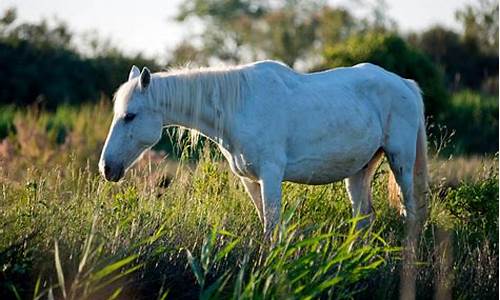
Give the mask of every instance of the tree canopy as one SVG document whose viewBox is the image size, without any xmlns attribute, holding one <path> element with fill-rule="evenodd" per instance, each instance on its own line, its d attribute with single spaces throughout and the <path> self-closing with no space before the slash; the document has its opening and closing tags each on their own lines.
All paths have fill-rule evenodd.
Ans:
<svg viewBox="0 0 500 300">
<path fill-rule="evenodd" d="M 37 23 L 26 23 L 16 24 L 16 11 L 12 9 L 6 11 L 0 19 L 0 91 L 0 103 L 5 104 L 27 105 L 36 102 L 50 109 L 54 108 L 61 103 L 76 104 L 87 101 L 97 101 L 102 94 L 110 97 L 119 84 L 127 79 L 131 64 L 146 65 L 156 68 L 155 60 L 146 59 L 142 55 L 128 56 L 114 49 L 108 49 L 89 58 L 78 51 L 72 41 L 73 35 L 65 23 L 59 22 L 52 24 L 44 20 Z"/>
<path fill-rule="evenodd" d="M 205 1 L 199 0 L 185 1 L 176 20 L 183 22 L 190 18 L 196 18 L 204 24 L 204 30 L 197 38 L 201 40 L 201 46 L 197 46 L 192 42 L 185 40 L 174 54 L 174 60 L 183 59 L 206 61 L 213 59 L 235 63 L 263 59 L 278 59 L 293 67 L 300 61 L 312 63 L 320 59 L 320 51 L 325 41 L 334 41 L 339 42 L 347 38 L 359 25 L 347 10 L 326 5 L 324 1 L 315 0 L 311 1 L 300 0 L 270 1 L 220 0 Z"/>
</svg>

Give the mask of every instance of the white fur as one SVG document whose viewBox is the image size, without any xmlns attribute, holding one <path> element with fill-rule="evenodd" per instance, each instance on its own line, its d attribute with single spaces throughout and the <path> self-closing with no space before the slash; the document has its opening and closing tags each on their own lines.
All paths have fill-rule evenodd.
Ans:
<svg viewBox="0 0 500 300">
<path fill-rule="evenodd" d="M 134 65 L 133 65 L 131 70 L 129 74 L 129 79 L 128 79 L 129 81 L 139 76 L 140 75 L 140 71 L 138 67 Z"/>
<path fill-rule="evenodd" d="M 264 61 L 247 65 L 220 69 L 180 70 L 153 74 L 150 86 L 142 91 L 137 88 L 137 77 L 133 78 L 117 90 L 113 123 L 104 147 L 100 163 L 101 167 L 108 162 L 128 168 L 143 151 L 157 142 L 164 126 L 181 126 L 199 132 L 217 143 L 234 173 L 241 178 L 256 207 L 263 222 L 265 232 L 269 233 L 278 222 L 281 204 L 281 182 L 286 181 L 310 184 L 323 184 L 346 179 L 354 213 L 371 214 L 370 184 L 375 164 L 383 151 L 388 156 L 391 167 L 401 188 L 408 217 L 416 218 L 418 210 L 414 197 L 419 199 L 426 188 L 427 180 L 421 178 L 414 192 L 413 178 L 417 154 L 425 165 L 425 134 L 422 97 L 416 84 L 370 63 L 310 74 L 300 74 L 278 62 Z M 128 112 L 136 113 L 136 118 L 127 124 L 121 119 Z M 426 169 L 417 175 L 427 178 Z"/>
</svg>

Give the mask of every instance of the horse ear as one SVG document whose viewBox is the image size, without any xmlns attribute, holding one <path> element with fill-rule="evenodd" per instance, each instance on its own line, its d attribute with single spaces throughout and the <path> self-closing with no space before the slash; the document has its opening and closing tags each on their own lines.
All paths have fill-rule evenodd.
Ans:
<svg viewBox="0 0 500 300">
<path fill-rule="evenodd" d="M 128 80 L 130 81 L 131 80 L 139 76 L 140 75 L 140 71 L 138 67 L 134 65 L 133 65 L 130 71 Z"/>
<path fill-rule="evenodd" d="M 144 67 L 141 72 L 140 77 L 139 84 L 141 89 L 146 89 L 150 83 L 151 79 L 151 75 L 150 70 L 146 67 Z"/>
</svg>

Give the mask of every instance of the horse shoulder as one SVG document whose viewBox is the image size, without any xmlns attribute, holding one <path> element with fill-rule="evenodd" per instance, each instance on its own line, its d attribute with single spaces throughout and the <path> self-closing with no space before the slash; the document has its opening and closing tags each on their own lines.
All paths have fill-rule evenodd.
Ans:
<svg viewBox="0 0 500 300">
<path fill-rule="evenodd" d="M 238 114 L 237 121 L 232 128 L 231 132 L 232 140 L 231 148 L 225 155 L 233 166 L 233 171 L 240 176 L 255 179 L 259 177 L 262 166 L 268 163 L 284 164 L 285 159 L 286 135 L 286 124 L 279 115 L 272 113 L 265 113 L 262 107 L 253 105 L 245 106 L 246 110 Z"/>
</svg>

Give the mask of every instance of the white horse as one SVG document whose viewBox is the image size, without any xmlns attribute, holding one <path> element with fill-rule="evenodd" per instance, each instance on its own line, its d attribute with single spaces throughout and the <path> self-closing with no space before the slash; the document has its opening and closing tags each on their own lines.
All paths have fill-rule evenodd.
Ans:
<svg viewBox="0 0 500 300">
<path fill-rule="evenodd" d="M 414 81 L 402 78 L 375 65 L 366 63 L 347 68 L 340 68 L 312 74 L 300 74 L 278 62 L 264 61 L 246 65 L 226 68 L 186 69 L 151 74 L 147 67 L 141 71 L 133 65 L 128 81 L 118 89 L 115 97 L 114 116 L 98 167 L 107 180 L 118 181 L 144 151 L 159 141 L 164 126 L 181 126 L 202 134 L 216 143 L 229 163 L 231 169 L 241 180 L 251 198 L 264 225 L 264 232 L 269 235 L 279 220 L 281 204 L 281 182 L 286 181 L 309 184 L 324 184 L 345 179 L 354 214 L 372 215 L 371 194 L 371 180 L 382 154 L 386 155 L 404 200 L 402 205 L 410 221 L 420 220 L 426 205 L 427 177 L 426 137 L 424 121 L 424 108 L 420 90 Z"/>
</svg>

